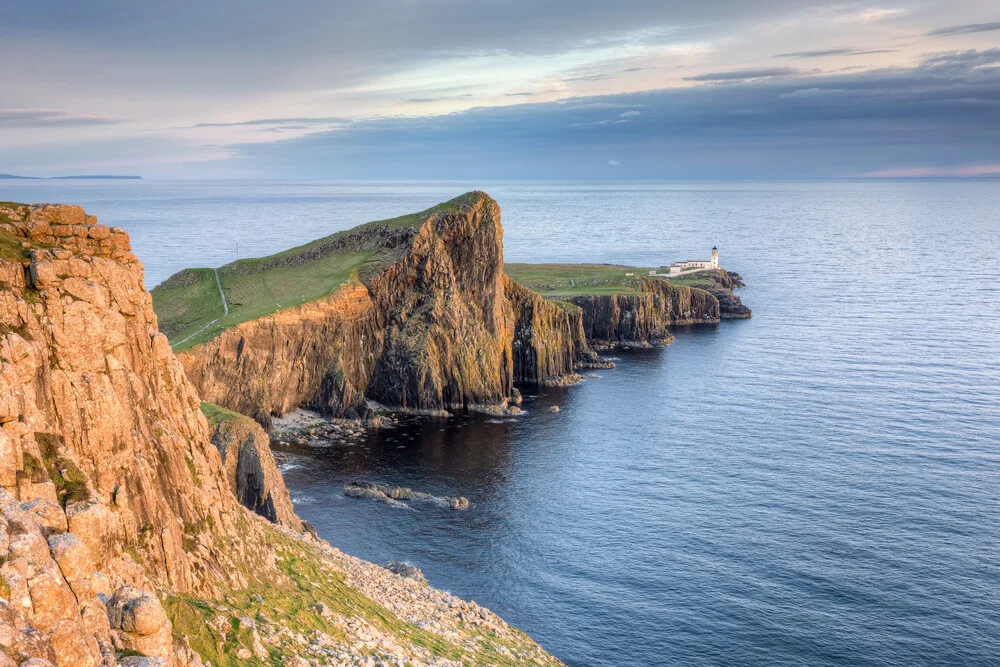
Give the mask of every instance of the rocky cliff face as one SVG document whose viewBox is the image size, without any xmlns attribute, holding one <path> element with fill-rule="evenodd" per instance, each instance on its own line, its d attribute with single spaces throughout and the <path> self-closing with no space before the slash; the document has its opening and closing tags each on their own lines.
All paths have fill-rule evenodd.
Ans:
<svg viewBox="0 0 1000 667">
<path fill-rule="evenodd" d="M 506 294 L 515 317 L 514 331 L 512 341 L 513 369 L 515 382 L 530 384 L 559 384 L 577 379 L 574 372 L 578 364 L 586 363 L 594 357 L 580 331 L 580 321 L 561 307 L 505 276 Z"/>
<path fill-rule="evenodd" d="M 705 290 L 693 287 L 675 285 L 666 280 L 653 278 L 644 278 L 641 282 L 641 291 L 656 294 L 662 299 L 664 308 L 665 318 L 669 324 L 676 325 L 707 324 L 717 324 L 720 319 L 719 305 L 717 299 Z"/>
<path fill-rule="evenodd" d="M 267 427 L 272 415 L 282 415 L 301 405 L 309 405 L 338 416 L 355 416 L 363 407 L 363 395 L 382 344 L 376 310 L 369 289 L 355 280 L 327 298 L 311 302 L 233 327 L 208 343 L 178 355 L 190 380 L 205 400 L 252 417 Z"/>
<path fill-rule="evenodd" d="M 575 340 L 571 318 L 564 310 L 510 280 L 503 272 L 502 233 L 499 205 L 483 193 L 469 193 L 454 207 L 430 216 L 407 235 L 384 235 L 395 240 L 393 261 L 323 299 L 236 326 L 210 342 L 179 354 L 188 376 L 205 399 L 269 424 L 270 418 L 304 405 L 338 416 L 362 415 L 366 396 L 394 408 L 422 411 L 480 408 L 501 409 L 514 397 L 514 383 L 556 383 L 571 374 L 581 341 Z"/>
<path fill-rule="evenodd" d="M 242 505 L 271 521 L 287 527 L 297 532 L 304 531 L 304 524 L 295 513 L 287 488 L 275 464 L 268 435 L 255 421 L 246 416 L 215 410 L 209 421 L 212 443 L 221 455 L 225 476 L 230 488 Z"/>
<path fill-rule="evenodd" d="M 544 650 L 484 610 L 475 609 L 483 624 L 460 623 L 472 610 L 469 605 L 425 586 L 417 590 L 377 566 L 356 562 L 304 535 L 271 523 L 241 506 L 231 489 L 221 455 L 211 443 L 199 400 L 158 326 L 138 263 L 123 231 L 102 226 L 78 207 L 0 205 L 0 665 L 83 667 L 102 665 L 202 665 L 201 655 L 216 664 L 332 664 L 362 664 L 370 660 L 410 661 L 416 664 L 447 664 L 446 655 L 473 663 L 502 649 L 527 664 L 557 664 Z M 229 434 L 225 460 L 264 482 L 243 487 L 249 504 L 270 504 L 278 521 L 288 508 L 269 474 L 276 474 L 260 443 Z"/>
<path fill-rule="evenodd" d="M 718 299 L 720 306 L 720 317 L 724 319 L 748 319 L 752 317 L 751 309 L 743 304 L 739 296 L 735 295 L 733 290 L 745 286 L 741 277 L 738 273 L 717 269 L 714 275 L 716 286 L 707 288 L 709 292 Z"/>
<path fill-rule="evenodd" d="M 583 332 L 592 347 L 600 349 L 619 347 L 646 347 L 667 344 L 674 339 L 668 327 L 678 325 L 718 323 L 720 318 L 719 301 L 706 290 L 674 285 L 661 279 L 642 279 L 640 294 L 590 295 L 572 297 L 571 302 L 580 308 Z"/>
<path fill-rule="evenodd" d="M 0 485 L 8 492 L 6 518 L 17 525 L 11 530 L 34 534 L 14 508 L 13 499 L 45 501 L 51 509 L 53 534 L 67 529 L 84 545 L 88 564 L 105 575 L 112 586 L 167 587 L 174 591 L 212 596 L 222 588 L 244 586 L 247 565 L 267 569 L 262 533 L 251 530 L 233 547 L 221 551 L 215 535 L 235 530 L 242 516 L 224 481 L 219 455 L 208 443 L 206 422 L 196 407 L 200 402 L 157 327 L 150 300 L 142 282 L 142 267 L 130 251 L 126 233 L 100 225 L 76 206 L 0 207 L 0 241 L 4 250 L 0 263 Z M 20 559 L 16 548 L 0 573 L 11 589 L 21 586 L 25 594 L 17 598 L 24 623 L 49 628 L 58 644 L 56 617 L 67 622 L 67 609 L 49 610 L 48 588 L 62 585 L 44 554 L 45 540 Z M 56 651 L 59 664 L 91 664 L 84 653 L 99 661 L 91 642 L 78 639 Z M 35 583 L 33 563 L 50 573 Z M 95 602 L 88 597 L 81 605 L 81 614 Z M 64 582 L 73 585 L 62 569 Z"/>
<path fill-rule="evenodd" d="M 666 344 L 674 339 L 668 330 L 663 301 L 660 296 L 650 293 L 642 294 L 600 295 L 577 296 L 572 299 L 573 303 L 581 308 L 583 332 L 592 347 L 599 348 L 630 347 L 645 347 Z"/>
<path fill-rule="evenodd" d="M 100 565 L 114 569 L 124 547 L 133 546 L 145 570 L 178 590 L 195 591 L 228 580 L 228 569 L 213 564 L 227 561 L 207 538 L 198 550 L 181 548 L 185 539 L 198 539 L 192 527 L 214 523 L 222 527 L 231 522 L 234 508 L 220 473 L 219 455 L 208 445 L 206 422 L 197 407 L 201 404 L 156 325 L 156 319 L 142 281 L 142 266 L 130 251 L 126 233 L 100 225 L 76 206 L 46 206 L 4 211 L 0 230 L 13 246 L 0 263 L 0 447 L 0 484 L 20 499 L 42 498 L 65 506 L 71 524 L 87 525 L 97 532 L 83 531 Z"/>
</svg>

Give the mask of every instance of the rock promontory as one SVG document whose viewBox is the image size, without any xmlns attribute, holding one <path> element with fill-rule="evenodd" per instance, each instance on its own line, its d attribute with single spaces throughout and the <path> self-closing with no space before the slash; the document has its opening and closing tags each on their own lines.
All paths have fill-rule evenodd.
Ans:
<svg viewBox="0 0 1000 667">
<path fill-rule="evenodd" d="M 271 257 L 220 268 L 218 273 L 231 310 L 225 327 L 192 347 L 184 339 L 200 320 L 206 281 L 198 282 L 196 272 L 182 272 L 153 291 L 154 301 L 191 382 L 204 400 L 254 417 L 261 425 L 302 405 L 335 416 L 362 416 L 369 398 L 393 409 L 427 412 L 446 410 L 502 410 L 516 399 L 515 384 L 558 384 L 574 378 L 575 364 L 594 358 L 572 313 L 517 283 L 504 273 L 500 206 L 483 192 L 472 192 L 421 213 L 368 224 Z M 330 278 L 316 296 L 296 305 L 283 305 L 259 316 L 242 319 L 239 292 L 251 280 L 265 280 L 273 287 L 290 270 L 311 278 L 330 270 Z M 251 303 L 250 314 L 265 310 Z"/>
<path fill-rule="evenodd" d="M 578 317 L 586 345 L 595 350 L 656 346 L 668 344 L 674 339 L 671 329 L 678 326 L 701 325 L 717 325 L 723 318 L 750 318 L 751 312 L 732 291 L 744 285 L 738 274 L 719 269 L 708 269 L 675 277 L 653 276 L 656 271 L 634 267 L 604 264 L 508 264 L 505 269 L 509 275 L 553 302 L 578 309 Z"/>
</svg>

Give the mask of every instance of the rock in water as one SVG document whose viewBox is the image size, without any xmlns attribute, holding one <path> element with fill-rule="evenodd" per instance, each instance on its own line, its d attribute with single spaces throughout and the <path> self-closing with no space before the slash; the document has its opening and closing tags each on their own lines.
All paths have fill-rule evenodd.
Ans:
<svg viewBox="0 0 1000 667">
<path fill-rule="evenodd" d="M 426 579 L 421 570 L 411 564 L 401 561 L 390 560 L 385 563 L 384 567 L 391 572 L 405 578 L 413 579 L 419 582 L 426 584 Z"/>
</svg>

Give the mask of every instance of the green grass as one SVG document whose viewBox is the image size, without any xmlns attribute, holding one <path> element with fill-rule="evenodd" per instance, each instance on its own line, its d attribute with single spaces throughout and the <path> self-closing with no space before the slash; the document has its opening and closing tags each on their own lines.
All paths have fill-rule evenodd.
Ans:
<svg viewBox="0 0 1000 667">
<path fill-rule="evenodd" d="M 192 334 L 211 321 L 223 315 L 223 304 L 216 282 L 214 272 L 210 269 L 186 269 L 152 291 L 154 308 L 160 324 L 160 329 L 172 340 L 179 340 Z"/>
<path fill-rule="evenodd" d="M 26 249 L 22 247 L 22 243 L 25 239 L 13 235 L 7 232 L 0 231 L 0 259 L 23 263 L 27 261 L 28 257 L 28 253 Z"/>
<path fill-rule="evenodd" d="M 583 295 L 603 295 L 636 293 L 640 291 L 640 279 L 648 276 L 650 269 L 626 266 L 598 264 L 526 264 L 510 263 L 505 265 L 506 272 L 511 278 L 551 299 L 563 299 Z M 716 270 L 707 269 L 667 280 L 672 284 L 707 289 L 716 287 Z M 625 273 L 634 273 L 632 277 L 626 277 Z M 658 273 L 667 271 L 658 268 Z"/>
<path fill-rule="evenodd" d="M 231 326 L 327 296 L 350 280 L 376 273 L 394 258 L 391 251 L 377 247 L 351 248 L 349 243 L 338 246 L 339 242 L 361 237 L 365 230 L 377 226 L 387 227 L 391 230 L 416 229 L 435 213 L 456 211 L 481 195 L 469 193 L 420 212 L 369 223 L 266 257 L 239 260 L 217 269 L 229 307 L 229 315 L 223 315 L 224 309 L 212 269 L 186 269 L 152 290 L 153 302 L 161 330 L 168 338 L 176 352 L 210 341 Z"/>
<path fill-rule="evenodd" d="M 49 479 L 54 483 L 60 504 L 64 507 L 73 502 L 90 500 L 90 495 L 86 482 L 86 477 L 71 459 L 60 454 L 59 450 L 63 443 L 63 437 L 55 434 L 36 432 L 34 436 L 42 455 L 44 464 L 47 470 Z"/>
<path fill-rule="evenodd" d="M 225 595 L 223 611 L 216 608 L 219 603 L 210 603 L 190 595 L 173 595 L 164 600 L 163 606 L 173 625 L 175 637 L 186 636 L 192 648 L 215 667 L 261 667 L 268 665 L 283 667 L 302 647 L 287 637 L 275 646 L 263 641 L 268 654 L 267 658 L 239 659 L 236 654 L 241 645 L 251 649 L 251 633 L 240 626 L 238 619 L 244 615 L 253 618 L 259 629 L 267 622 L 291 629 L 311 639 L 315 632 L 321 632 L 337 640 L 344 641 L 348 638 L 343 628 L 344 619 L 359 618 L 394 637 L 399 645 L 419 645 L 433 655 L 461 662 L 465 665 L 499 665 L 513 667 L 522 663 L 511 655 L 504 655 L 499 648 L 504 647 L 516 653 L 531 645 L 530 637 L 515 629 L 512 639 L 502 639 L 490 631 L 463 624 L 463 629 L 471 635 L 472 643 L 465 642 L 464 648 L 404 620 L 348 584 L 340 571 L 317 552 L 317 548 L 267 527 L 269 541 L 278 557 L 277 565 L 283 576 L 278 580 L 260 577 L 257 571 L 245 571 L 249 587 Z M 208 623 L 220 615 L 224 618 L 225 639 Z M 356 643 L 351 653 L 363 653 L 367 650 Z M 325 605 L 331 614 L 325 617 L 319 610 L 319 604 Z"/>
<path fill-rule="evenodd" d="M 715 279 L 716 273 L 715 269 L 708 269 L 668 279 L 672 284 L 705 289 L 718 286 Z"/>
<path fill-rule="evenodd" d="M 250 419 L 250 418 L 237 412 L 231 411 L 211 403 L 207 402 L 201 402 L 200 408 L 210 425 L 214 425 L 235 420 L 244 419 Z"/>
<path fill-rule="evenodd" d="M 322 602 L 335 616 L 344 618 L 359 617 L 398 638 L 400 642 L 421 645 L 435 655 L 455 659 L 462 658 L 459 649 L 438 636 L 405 622 L 346 583 L 340 573 L 323 565 L 321 560 L 304 544 L 272 530 L 271 539 L 280 558 L 278 566 L 287 579 L 279 584 L 272 581 L 256 581 L 244 591 L 227 596 L 226 605 L 231 610 L 224 614 L 233 619 L 246 615 L 261 623 L 264 618 L 309 636 L 315 630 L 339 639 L 347 639 L 336 618 L 328 619 L 319 612 L 318 605 Z M 284 665 L 291 652 L 285 647 L 265 645 L 269 653 L 268 660 L 251 659 L 244 661 L 235 656 L 240 645 L 250 647 L 249 632 L 239 628 L 236 620 L 232 621 L 225 641 L 206 623 L 221 613 L 207 603 L 191 596 L 172 596 L 165 601 L 164 606 L 178 636 L 187 636 L 194 650 L 217 667 L 244 665 Z"/>
<path fill-rule="evenodd" d="M 329 295 L 356 274 L 372 256 L 372 252 L 346 252 L 331 254 L 299 264 L 282 265 L 251 274 L 245 260 L 234 269 L 232 264 L 219 270 L 220 280 L 229 305 L 229 314 L 224 316 L 222 301 L 212 269 L 189 269 L 190 282 L 180 284 L 168 282 L 152 290 L 153 301 L 161 329 L 171 341 L 176 352 L 208 341 L 232 326 Z"/>
<path fill-rule="evenodd" d="M 21 218 L 26 218 L 28 206 L 22 203 L 14 202 L 0 201 L 0 209 L 17 209 Z M 4 212 L 0 212 L 0 222 L 11 222 L 11 219 L 8 214 Z"/>
<path fill-rule="evenodd" d="M 634 294 L 639 291 L 641 277 L 648 274 L 649 269 L 617 265 L 595 264 L 531 264 L 507 263 L 504 270 L 511 278 L 549 298 L 569 297 L 584 295 Z M 632 272 L 634 276 L 625 276 Z"/>
<path fill-rule="evenodd" d="M 4 231 L 0 231 L 0 259 L 8 260 L 26 264 L 29 259 L 29 249 L 34 248 L 51 247 L 46 244 L 31 242 L 27 239 Z M 23 219 L 28 216 L 27 205 L 15 202 L 0 202 L 0 209 L 19 209 L 19 217 Z M 5 212 L 0 212 L 0 224 L 12 222 L 12 218 Z M 23 247 L 22 243 L 29 243 L 31 247 L 27 248 Z"/>
</svg>

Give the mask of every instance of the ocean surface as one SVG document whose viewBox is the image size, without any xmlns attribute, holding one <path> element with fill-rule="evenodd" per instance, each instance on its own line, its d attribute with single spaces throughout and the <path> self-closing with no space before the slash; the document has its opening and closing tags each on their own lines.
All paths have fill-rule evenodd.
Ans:
<svg viewBox="0 0 1000 667">
<path fill-rule="evenodd" d="M 757 182 L 571 185 L 498 183 L 146 182 L 0 182 L 0 200 L 71 202 L 129 231 L 151 287 L 185 266 L 218 266 L 239 256 L 267 254 L 362 222 L 412 212 L 474 188 L 488 190 L 502 205 L 506 256 L 509 261 L 584 261 L 654 265 L 704 257 L 718 244 L 722 266 L 742 273 L 748 287 L 740 292 L 754 319 L 680 332 L 668 349 L 617 354 L 618 366 L 574 387 L 527 392 L 525 416 L 500 420 L 476 416 L 414 421 L 351 445 L 277 452 L 299 513 L 343 551 L 378 562 L 400 558 L 420 567 L 433 585 L 484 604 L 521 628 L 570 665 L 998 665 L 1000 657 L 1000 182 Z M 386 482 L 441 495 L 465 495 L 472 507 L 463 513 L 417 503 L 403 509 L 342 496 L 343 483 L 357 479 Z"/>
</svg>

